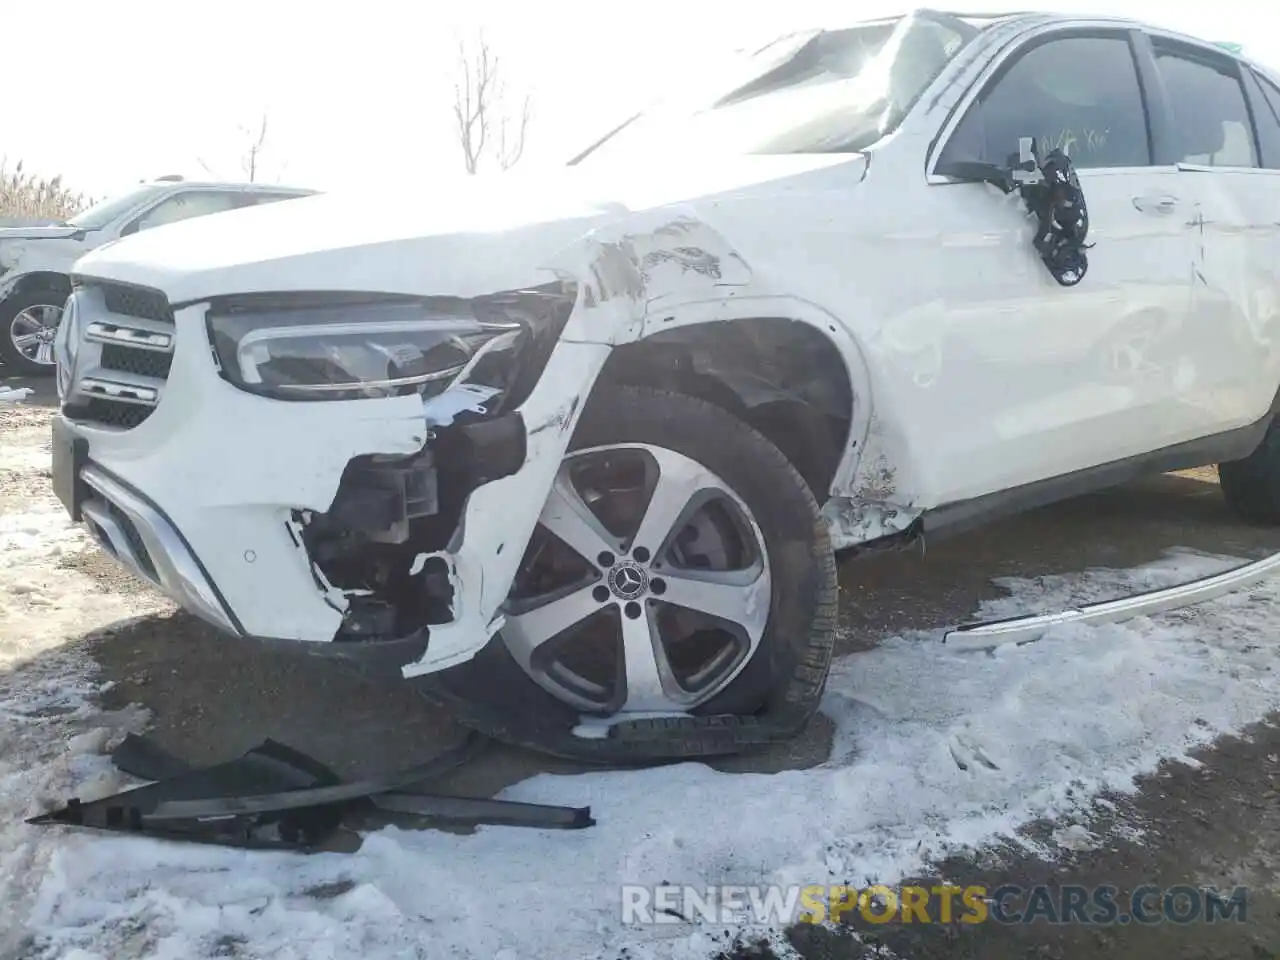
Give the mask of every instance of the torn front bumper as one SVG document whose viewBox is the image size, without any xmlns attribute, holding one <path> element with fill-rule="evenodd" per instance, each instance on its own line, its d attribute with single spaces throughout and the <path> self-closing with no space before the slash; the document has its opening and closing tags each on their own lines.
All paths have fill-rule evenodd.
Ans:
<svg viewBox="0 0 1280 960">
<path fill-rule="evenodd" d="M 510 475 L 478 486 L 468 495 L 451 540 L 434 555 L 445 562 L 452 590 L 451 619 L 408 636 L 338 639 L 352 599 L 325 579 L 298 533 L 297 517 L 326 512 L 333 503 L 348 465 L 358 457 L 410 457 L 430 447 L 434 433 L 419 396 L 314 403 L 275 401 L 238 390 L 219 376 L 210 353 L 202 304 L 173 313 L 170 359 L 162 383 L 137 374 L 97 370 L 95 349 L 83 349 L 68 365 L 68 383 L 110 379 L 152 402 L 144 418 L 125 426 L 59 414 L 53 428 L 54 487 L 70 512 L 108 554 L 182 606 L 228 634 L 262 640 L 301 642 L 310 652 L 383 660 L 389 656 L 405 676 L 435 671 L 465 661 L 483 647 L 501 625 L 499 611 L 572 432 L 581 403 L 609 351 L 604 345 L 557 341 L 537 382 L 517 411 L 525 435 L 523 464 Z M 155 334 L 154 325 L 110 314 L 106 319 L 141 336 Z"/>
</svg>

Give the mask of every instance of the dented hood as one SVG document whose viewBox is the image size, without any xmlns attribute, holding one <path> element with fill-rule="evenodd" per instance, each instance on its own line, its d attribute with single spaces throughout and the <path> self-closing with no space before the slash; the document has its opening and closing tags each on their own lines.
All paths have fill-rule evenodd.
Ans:
<svg viewBox="0 0 1280 960">
<path fill-rule="evenodd" d="M 756 197 L 807 188 L 812 174 L 837 166 L 855 167 L 845 175 L 854 183 L 866 164 L 858 155 L 761 156 L 674 163 L 666 168 L 563 167 L 536 174 L 513 173 L 424 182 L 418 196 L 362 194 L 329 193 L 197 218 L 153 229 L 97 248 L 76 263 L 76 273 L 159 288 L 177 305 L 221 294 L 297 290 L 368 291 L 468 297 L 547 282 L 558 256 L 595 229 L 643 211 L 672 206 L 686 216 L 714 216 L 713 207 L 735 197 Z"/>
</svg>

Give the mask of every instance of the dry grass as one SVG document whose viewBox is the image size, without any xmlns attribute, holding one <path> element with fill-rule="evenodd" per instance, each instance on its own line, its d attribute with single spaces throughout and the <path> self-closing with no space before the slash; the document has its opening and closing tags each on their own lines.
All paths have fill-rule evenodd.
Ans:
<svg viewBox="0 0 1280 960">
<path fill-rule="evenodd" d="M 48 179 L 25 172 L 21 160 L 11 171 L 6 160 L 0 158 L 0 217 L 65 219 L 84 209 L 92 203 L 91 199 L 82 193 L 73 191 L 64 185 L 59 175 Z"/>
</svg>

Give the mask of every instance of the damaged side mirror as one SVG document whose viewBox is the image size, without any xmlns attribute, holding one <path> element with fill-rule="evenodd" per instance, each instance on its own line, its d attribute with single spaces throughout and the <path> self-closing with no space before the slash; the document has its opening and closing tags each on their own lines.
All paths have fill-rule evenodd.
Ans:
<svg viewBox="0 0 1280 960">
<path fill-rule="evenodd" d="M 957 160 L 940 162 L 936 168 L 935 173 L 963 181 L 992 183 L 1006 193 L 1010 193 L 1022 186 L 1035 184 L 1043 179 L 1035 149 L 1034 138 L 1024 137 L 1019 140 L 1019 151 L 1009 155 L 1004 165 L 981 161 L 971 161 Z"/>
<path fill-rule="evenodd" d="M 1007 194 L 1018 190 L 1029 212 L 1037 218 L 1037 227 L 1031 243 L 1053 277 L 1061 286 L 1073 286 L 1081 281 L 1088 269 L 1087 250 L 1092 246 L 1085 243 L 1089 226 L 1087 206 L 1074 166 L 1065 152 L 1055 148 L 1042 158 L 1037 151 L 1033 137 L 1024 137 L 1019 140 L 1018 152 L 1010 155 L 1004 167 L 984 162 L 956 161 L 938 165 L 936 172 L 959 180 L 991 183 Z"/>
</svg>

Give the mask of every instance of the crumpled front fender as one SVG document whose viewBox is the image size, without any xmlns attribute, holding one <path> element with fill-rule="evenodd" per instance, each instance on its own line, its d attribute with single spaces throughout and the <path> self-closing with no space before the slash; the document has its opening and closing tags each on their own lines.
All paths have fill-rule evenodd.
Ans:
<svg viewBox="0 0 1280 960">
<path fill-rule="evenodd" d="M 588 393 L 611 350 L 607 345 L 562 341 L 553 349 L 542 377 L 519 410 L 527 432 L 526 461 L 516 473 L 481 486 L 471 493 L 453 542 L 447 550 L 434 554 L 447 562 L 454 593 L 452 622 L 430 628 L 430 641 L 424 658 L 401 669 L 405 678 L 433 672 L 461 663 L 475 655 L 503 625 L 500 608 L 510 589 L 527 544 L 532 535 Z"/>
<path fill-rule="evenodd" d="M 68 239 L 42 239 L 37 240 L 11 240 L 0 242 L 0 298 L 8 295 L 23 277 L 36 273 L 48 273 L 69 274 L 78 256 L 85 251 L 82 242 Z"/>
<path fill-rule="evenodd" d="M 431 628 L 429 646 L 423 658 L 402 668 L 405 678 L 427 674 L 467 661 L 486 645 L 503 624 L 501 610 L 585 404 L 613 347 L 642 338 L 651 305 L 674 296 L 716 296 L 723 288 L 749 285 L 753 272 L 723 236 L 702 221 L 691 209 L 663 208 L 601 227 L 559 253 L 547 266 L 556 274 L 577 283 L 578 299 L 536 385 L 519 409 L 527 431 L 526 461 L 516 473 L 481 486 L 471 494 L 453 543 L 435 555 L 448 563 L 454 594 L 452 622 Z"/>
</svg>

